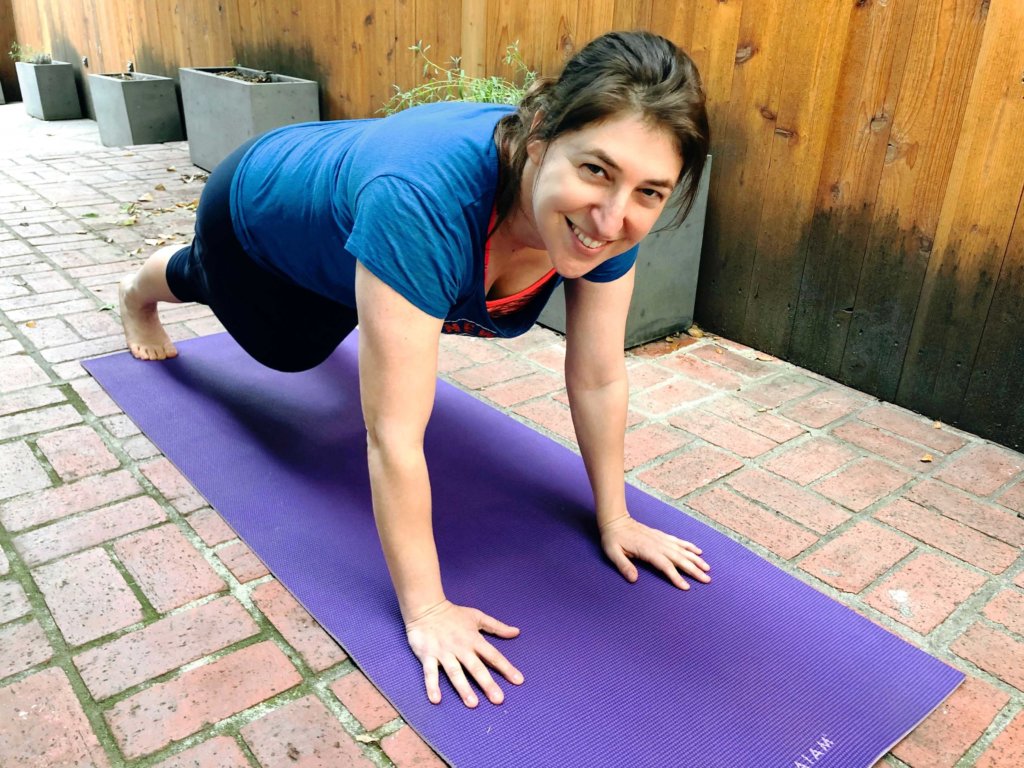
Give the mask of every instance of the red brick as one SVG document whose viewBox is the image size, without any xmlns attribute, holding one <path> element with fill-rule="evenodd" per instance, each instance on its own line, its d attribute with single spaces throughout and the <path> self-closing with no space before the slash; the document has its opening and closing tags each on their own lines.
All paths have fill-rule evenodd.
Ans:
<svg viewBox="0 0 1024 768">
<path fill-rule="evenodd" d="M 731 477 L 728 482 L 735 490 L 783 515 L 804 525 L 820 534 L 827 533 L 840 525 L 850 518 L 850 514 L 838 505 L 828 502 L 813 494 L 793 486 L 762 470 L 756 469 L 748 469 Z"/>
<path fill-rule="evenodd" d="M 237 538 L 231 528 L 215 510 L 208 508 L 196 511 L 187 517 L 187 521 L 207 546 L 213 546 Z"/>
<path fill-rule="evenodd" d="M 332 691 L 367 730 L 373 731 L 399 716 L 398 713 L 371 682 L 358 670 L 354 670 L 330 685 Z"/>
<path fill-rule="evenodd" d="M 173 503 L 176 509 L 185 514 L 205 506 L 205 502 L 200 495 L 183 475 L 165 458 L 160 458 L 140 465 L 140 470 L 150 480 L 160 493 Z"/>
<path fill-rule="evenodd" d="M 1007 627 L 1010 631 L 1020 635 L 1024 635 L 1024 596 L 1012 590 L 1003 590 L 985 606 L 984 613 L 986 617 Z"/>
<path fill-rule="evenodd" d="M 263 768 L 289 768 L 294 765 L 303 768 L 371 768 L 373 764 L 339 722 L 316 697 L 311 695 L 290 703 L 243 727 L 240 733 Z"/>
<path fill-rule="evenodd" d="M 985 444 L 967 450 L 965 453 L 960 453 L 953 462 L 942 469 L 936 477 L 950 484 L 981 496 L 987 496 L 1024 470 L 1024 456 L 990 444 Z"/>
<path fill-rule="evenodd" d="M 160 450 L 150 441 L 144 435 L 137 435 L 125 440 L 122 444 L 122 448 L 131 459 L 138 461 L 151 458 L 160 454 Z"/>
<path fill-rule="evenodd" d="M 876 518 L 922 541 L 976 566 L 995 574 L 1001 573 L 1015 561 L 1018 553 L 1016 549 L 989 537 L 957 522 L 944 517 L 904 499 L 898 499 L 875 514 Z"/>
<path fill-rule="evenodd" d="M 130 633 L 102 646 L 85 651 L 73 659 L 86 685 L 97 700 L 104 699 L 259 633 L 259 628 L 236 598 L 225 596 L 197 607 L 163 618 L 144 628 Z"/>
<path fill-rule="evenodd" d="M 527 354 L 528 359 L 550 370 L 559 374 L 564 374 L 565 356 L 566 351 L 564 343 L 558 343 L 532 351 Z"/>
<path fill-rule="evenodd" d="M 688 501 L 688 506 L 787 559 L 794 557 L 817 541 L 817 536 L 728 490 L 721 488 L 715 488 Z"/>
<path fill-rule="evenodd" d="M 217 736 L 196 746 L 186 750 L 173 757 L 155 764 L 152 768 L 251 768 L 251 765 L 238 745 L 232 740 L 225 736 Z"/>
<path fill-rule="evenodd" d="M 37 433 L 75 424 L 81 423 L 83 419 L 71 405 L 61 405 L 55 407 L 20 413 L 0 418 L 0 440 L 31 435 Z"/>
<path fill-rule="evenodd" d="M 537 397 L 555 392 L 563 388 L 564 384 L 561 378 L 546 372 L 536 372 L 515 379 L 511 381 L 500 383 L 485 388 L 481 391 L 489 400 L 501 406 L 506 407 Z"/>
<path fill-rule="evenodd" d="M 16 323 L 32 320 L 38 320 L 49 317 L 60 317 L 71 313 L 84 311 L 95 308 L 92 299 L 79 298 L 73 300 L 50 304 L 32 306 L 21 309 L 6 311 L 8 319 Z M 76 292 L 68 292 L 74 295 L 80 295 Z"/>
<path fill-rule="evenodd" d="M 910 765 L 931 768 L 953 768 L 973 744 L 979 739 L 1002 708 L 1009 700 L 1009 696 L 992 685 L 969 675 L 960 687 L 956 690 L 916 728 L 892 750 L 892 754 Z"/>
<path fill-rule="evenodd" d="M 109 764 L 104 752 L 87 719 L 65 673 L 59 669 L 47 669 L 0 689 L 0 711 L 6 714 L 0 721 L 0 752 L 7 765 L 29 768 L 106 768 Z"/>
<path fill-rule="evenodd" d="M 868 407 L 857 415 L 859 419 L 946 454 L 951 453 L 967 444 L 965 439 L 947 430 L 935 427 L 936 422 L 900 408 L 885 404 Z"/>
<path fill-rule="evenodd" d="M 891 467 L 879 461 L 871 459 L 861 459 L 831 477 L 816 483 L 813 488 L 823 495 L 834 500 L 855 511 L 860 511 L 891 493 L 913 477 L 905 472 Z"/>
<path fill-rule="evenodd" d="M 163 613 L 224 589 L 226 585 L 210 565 L 175 525 L 169 524 L 128 537 L 115 543 L 115 552 L 157 611 Z"/>
<path fill-rule="evenodd" d="M 777 408 L 793 400 L 803 397 L 820 388 L 820 384 L 812 379 L 800 373 L 793 372 L 781 374 L 765 381 L 757 383 L 744 389 L 741 393 L 743 397 L 769 408 Z"/>
<path fill-rule="evenodd" d="M 660 361 L 663 366 L 690 379 L 718 389 L 738 390 L 742 387 L 744 380 L 741 376 L 734 372 L 718 366 L 710 364 L 690 354 L 679 354 L 664 358 Z"/>
<path fill-rule="evenodd" d="M 118 703 L 106 713 L 107 722 L 124 755 L 129 759 L 152 753 L 171 743 L 197 732 L 206 726 L 243 711 L 299 684 L 302 679 L 282 651 L 269 642 L 262 642 L 234 652 L 213 662 L 188 670 L 175 679 L 153 685 Z"/>
<path fill-rule="evenodd" d="M 382 739 L 381 745 L 386 754 L 391 758 L 397 768 L 446 768 L 447 765 L 409 726 L 405 726 Z"/>
<path fill-rule="evenodd" d="M 8 625 L 0 628 L 0 679 L 23 671 L 52 658 L 53 652 L 43 629 L 36 620 L 32 620 L 26 623 Z M 2 719 L 0 719 L 0 733 L 2 733 Z"/>
<path fill-rule="evenodd" d="M 674 378 L 673 373 L 647 361 L 632 363 L 626 367 L 630 392 L 636 392 L 656 386 Z"/>
<path fill-rule="evenodd" d="M 631 405 L 647 413 L 654 415 L 663 415 L 675 410 L 688 403 L 695 401 L 713 394 L 712 390 L 690 381 L 682 380 L 673 380 L 666 384 L 636 395 L 631 398 Z"/>
<path fill-rule="evenodd" d="M 1000 504 L 1013 510 L 1020 514 L 1024 515 L 1024 480 L 1012 486 L 997 499 Z"/>
<path fill-rule="evenodd" d="M 270 573 L 256 555 L 242 541 L 226 546 L 216 551 L 217 556 L 232 573 L 239 582 L 244 583 L 266 576 Z"/>
<path fill-rule="evenodd" d="M 56 623 L 70 645 L 80 645 L 141 621 L 143 617 L 141 606 L 122 576 L 114 566 L 106 552 L 100 549 L 93 549 L 36 569 L 33 576 Z"/>
<path fill-rule="evenodd" d="M 1024 589 L 1024 572 L 1019 573 L 1014 581 L 1014 585 Z"/>
<path fill-rule="evenodd" d="M 906 441 L 880 429 L 857 421 L 851 421 L 838 426 L 832 430 L 833 436 L 894 462 L 900 464 L 914 472 L 924 472 L 931 468 L 931 463 L 921 461 L 924 456 L 930 456 L 925 448 Z"/>
<path fill-rule="evenodd" d="M 699 409 L 688 409 L 669 419 L 671 425 L 703 439 L 708 442 L 731 451 L 742 457 L 752 458 L 775 448 L 777 444 L 773 441 L 718 417 Z"/>
<path fill-rule="evenodd" d="M 709 447 L 699 446 L 640 474 L 638 479 L 667 495 L 677 499 L 742 467 L 742 462 L 730 455 Z"/>
<path fill-rule="evenodd" d="M 450 378 L 465 388 L 475 390 L 506 382 L 531 373 L 535 370 L 530 364 L 518 358 L 511 357 L 494 362 L 460 370 L 452 374 Z"/>
<path fill-rule="evenodd" d="M 0 369 L 0 394 L 4 394 L 18 390 L 50 383 L 50 379 L 46 372 L 28 355 L 13 355 L 5 358 Z"/>
<path fill-rule="evenodd" d="M 1024 711 L 1015 717 L 996 738 L 990 746 L 980 757 L 975 768 L 1018 768 L 1024 764 Z"/>
<path fill-rule="evenodd" d="M 965 568 L 946 558 L 929 553 L 924 553 L 910 561 L 875 588 L 867 597 L 867 602 L 882 612 L 923 634 L 928 634 L 985 583 L 985 577 Z"/>
<path fill-rule="evenodd" d="M 131 500 L 85 513 L 76 517 L 60 521 L 18 536 L 14 540 L 15 547 L 30 567 L 46 562 L 71 553 L 81 551 L 121 536 L 166 521 L 166 515 L 156 502 L 148 497 L 140 497 Z"/>
<path fill-rule="evenodd" d="M 1024 644 L 997 630 L 976 622 L 951 645 L 951 649 L 960 656 L 1021 691 L 1024 691 Z"/>
<path fill-rule="evenodd" d="M 806 431 L 803 427 L 789 420 L 768 412 L 767 408 L 757 406 L 735 396 L 716 398 L 702 405 L 703 409 L 722 417 L 738 425 L 781 444 L 801 435 Z"/>
<path fill-rule="evenodd" d="M 270 581 L 256 587 L 252 593 L 253 601 L 287 641 L 314 671 L 319 672 L 345 660 L 348 656 L 279 581 Z"/>
<path fill-rule="evenodd" d="M 7 529 L 12 532 L 39 525 L 98 507 L 142 492 L 141 488 L 128 471 L 118 471 L 102 476 L 92 477 L 39 492 L 0 505 L 0 520 Z"/>
<path fill-rule="evenodd" d="M 66 399 L 59 390 L 48 386 L 42 386 L 37 388 L 21 390 L 4 395 L 0 400 L 0 417 L 65 401 Z"/>
<path fill-rule="evenodd" d="M 48 475 L 36 459 L 30 448 L 24 443 L 0 444 L 0 500 L 48 487 L 51 483 Z M 1 516 L 7 505 L 5 503 L 0 509 Z"/>
<path fill-rule="evenodd" d="M 121 409 L 106 393 L 98 383 L 91 378 L 74 381 L 71 385 L 92 413 L 99 417 L 103 417 L 121 414 Z"/>
<path fill-rule="evenodd" d="M 56 363 L 85 358 L 121 350 L 125 347 L 124 334 L 83 341 L 42 350 L 40 354 L 45 360 L 51 363 Z"/>
<path fill-rule="evenodd" d="M 926 480 L 907 491 L 906 498 L 914 502 L 1014 546 L 1019 547 L 1024 546 L 1024 520 L 995 506 L 991 503 L 977 502 L 964 493 L 935 480 Z"/>
<path fill-rule="evenodd" d="M 862 396 L 856 395 L 847 390 L 829 389 L 783 409 L 782 413 L 789 418 L 813 428 L 821 428 L 862 408 L 868 400 Z"/>
<path fill-rule="evenodd" d="M 125 414 L 117 414 L 100 419 L 111 435 L 122 440 L 126 438 L 140 434 L 139 428 Z"/>
<path fill-rule="evenodd" d="M 570 411 L 568 407 L 549 398 L 538 399 L 514 407 L 514 412 L 530 420 L 565 439 L 572 444 L 576 445 L 576 439 Z"/>
<path fill-rule="evenodd" d="M 9 573 L 10 569 L 9 562 L 6 555 L 0 547 L 0 576 L 3 576 Z"/>
<path fill-rule="evenodd" d="M 837 536 L 803 559 L 799 565 L 802 569 L 842 591 L 858 594 L 873 581 L 907 555 L 914 550 L 914 545 L 902 537 L 870 522 L 862 521 Z"/>
<path fill-rule="evenodd" d="M 37 444 L 49 461 L 52 467 L 63 480 L 70 481 L 119 467 L 120 462 L 107 448 L 97 433 L 89 427 L 80 426 L 44 435 L 38 439 Z"/>
<path fill-rule="evenodd" d="M 51 347 L 81 341 L 80 337 L 59 318 L 48 318 L 31 323 L 25 323 L 20 326 L 21 331 L 32 345 L 37 349 L 43 349 Z"/>
<path fill-rule="evenodd" d="M 31 612 L 31 606 L 23 589 L 18 582 L 11 580 L 2 580 L 0 584 L 0 625 L 27 615 Z"/>
<path fill-rule="evenodd" d="M 508 352 L 500 346 L 479 338 L 467 336 L 445 334 L 441 336 L 440 345 L 441 349 L 453 350 L 466 357 L 476 364 L 493 362 L 507 356 Z"/>
<path fill-rule="evenodd" d="M 637 358 L 663 358 L 681 349 L 698 344 L 698 339 L 686 335 L 674 334 L 667 337 L 643 344 L 628 351 L 629 356 Z"/>
<path fill-rule="evenodd" d="M 758 378 L 774 373 L 778 370 L 776 366 L 754 360 L 712 343 L 695 347 L 687 351 L 687 353 L 701 359 L 737 372 L 749 378 Z"/>
<path fill-rule="evenodd" d="M 554 331 L 536 325 L 524 334 L 517 337 L 507 338 L 496 338 L 491 343 L 507 350 L 514 352 L 524 353 L 547 346 L 560 343 L 560 338 Z"/>
<path fill-rule="evenodd" d="M 826 437 L 813 437 L 808 440 L 773 457 L 762 464 L 764 468 L 802 485 L 806 485 L 834 471 L 858 456 L 845 446 Z"/>
<path fill-rule="evenodd" d="M 442 374 L 449 374 L 455 371 L 474 365 L 474 362 L 469 358 L 455 350 L 448 348 L 442 344 L 438 352 L 438 372 Z"/>
<path fill-rule="evenodd" d="M 95 311 L 71 315 L 64 318 L 69 325 L 83 338 L 90 339 L 113 335 L 123 332 L 121 325 L 116 316 L 111 311 Z"/>
<path fill-rule="evenodd" d="M 651 424 L 625 432 L 625 470 L 629 471 L 647 462 L 683 447 L 691 441 L 683 432 L 657 424 Z"/>
</svg>

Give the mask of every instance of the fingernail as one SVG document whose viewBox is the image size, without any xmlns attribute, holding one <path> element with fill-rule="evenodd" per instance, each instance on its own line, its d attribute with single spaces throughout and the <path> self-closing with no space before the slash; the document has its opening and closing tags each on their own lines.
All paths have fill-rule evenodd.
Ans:
<svg viewBox="0 0 1024 768">
<path fill-rule="evenodd" d="M 518 674 L 513 675 L 512 681 L 516 684 L 520 684 L 524 681 L 522 680 L 524 679 L 522 675 L 517 673 Z"/>
</svg>

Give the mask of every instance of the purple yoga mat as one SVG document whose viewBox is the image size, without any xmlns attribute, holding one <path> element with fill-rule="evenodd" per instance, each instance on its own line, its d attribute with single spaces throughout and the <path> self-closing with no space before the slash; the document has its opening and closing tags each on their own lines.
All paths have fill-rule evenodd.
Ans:
<svg viewBox="0 0 1024 768">
<path fill-rule="evenodd" d="M 445 682 L 440 706 L 426 700 L 419 665 L 409 649 L 372 521 L 353 334 L 324 365 L 299 375 L 273 372 L 252 361 L 224 334 L 184 342 L 177 360 L 143 364 L 124 353 L 86 362 L 86 367 L 376 684 L 404 717 L 445 759 L 459 768 L 567 766 L 721 766 L 729 768 L 866 768 L 877 760 L 957 687 L 963 675 L 760 558 L 726 536 L 633 487 L 627 490 L 633 516 L 702 546 L 714 580 L 681 593 L 649 570 L 632 586 L 604 559 L 594 530 L 587 479 L 578 455 L 443 382 L 425 440 L 433 487 L 435 530 L 447 595 L 521 627 L 519 639 L 494 642 L 525 674 L 524 686 L 505 685 L 506 703 L 468 710 Z"/>
</svg>

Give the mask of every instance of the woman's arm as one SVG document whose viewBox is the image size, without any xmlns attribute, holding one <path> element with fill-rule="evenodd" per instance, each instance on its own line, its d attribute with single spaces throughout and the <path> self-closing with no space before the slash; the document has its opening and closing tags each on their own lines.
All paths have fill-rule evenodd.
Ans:
<svg viewBox="0 0 1024 768">
<path fill-rule="evenodd" d="M 428 696 L 432 702 L 440 702 L 439 664 L 468 706 L 476 706 L 477 698 L 466 679 L 463 668 L 471 674 L 491 701 L 498 704 L 504 697 L 487 670 L 488 663 L 514 683 L 522 682 L 522 675 L 480 634 L 481 630 L 504 637 L 514 637 L 519 631 L 474 609 L 453 605 L 445 597 L 432 527 L 430 484 L 423 449 L 424 434 L 434 402 L 439 334 L 442 321 L 422 312 L 358 263 L 355 288 L 359 319 L 359 360 L 361 400 L 367 432 L 367 451 L 375 520 L 412 649 L 422 663 Z"/>
<path fill-rule="evenodd" d="M 621 278 L 608 283 L 599 283 L 581 279 L 566 281 L 567 344 L 565 374 L 574 427 L 593 492 L 597 522 L 606 555 L 629 581 L 635 581 L 639 574 L 629 558 L 641 558 L 661 570 L 671 582 L 681 589 L 689 588 L 679 571 L 706 583 L 708 566 L 699 556 L 702 552 L 694 545 L 632 520 L 626 507 L 624 477 L 624 437 L 628 404 L 628 383 L 623 352 L 626 320 L 634 281 L 635 268 Z"/>
</svg>

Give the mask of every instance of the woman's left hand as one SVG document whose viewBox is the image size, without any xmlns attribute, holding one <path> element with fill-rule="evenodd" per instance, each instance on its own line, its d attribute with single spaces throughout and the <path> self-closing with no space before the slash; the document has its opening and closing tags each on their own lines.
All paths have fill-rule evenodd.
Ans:
<svg viewBox="0 0 1024 768">
<path fill-rule="evenodd" d="M 640 523 L 627 514 L 600 526 L 602 547 L 605 553 L 626 579 L 632 583 L 638 579 L 638 571 L 630 558 L 637 558 L 647 562 L 664 573 L 671 583 L 681 589 L 689 589 L 689 584 L 680 576 L 681 572 L 700 582 L 706 583 L 711 580 L 707 573 L 709 566 L 700 556 L 703 552 L 696 545 Z"/>
</svg>

